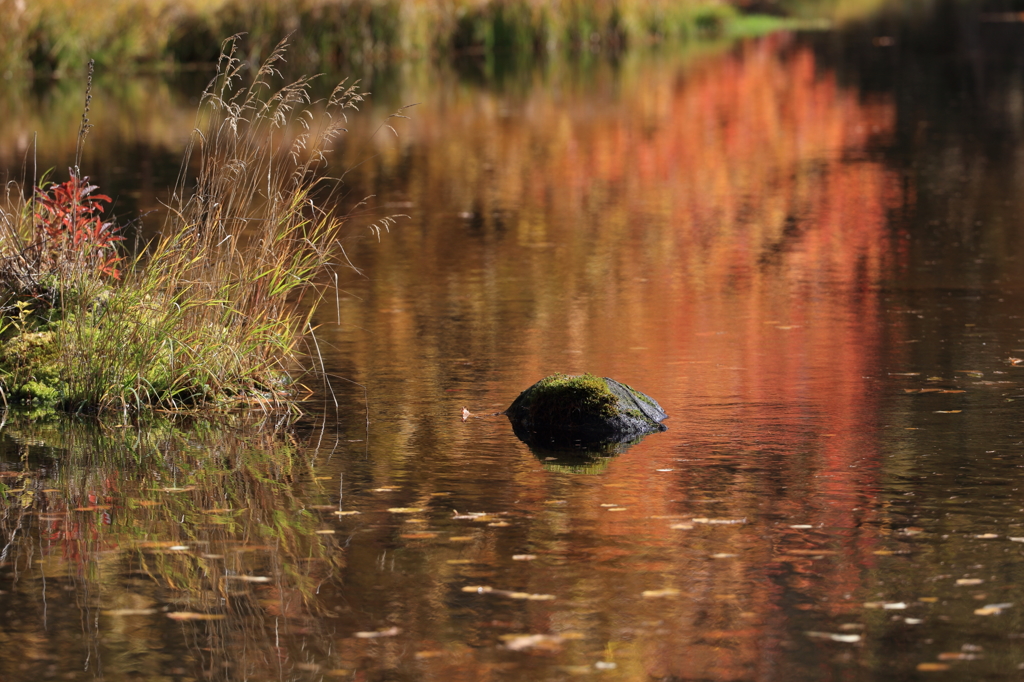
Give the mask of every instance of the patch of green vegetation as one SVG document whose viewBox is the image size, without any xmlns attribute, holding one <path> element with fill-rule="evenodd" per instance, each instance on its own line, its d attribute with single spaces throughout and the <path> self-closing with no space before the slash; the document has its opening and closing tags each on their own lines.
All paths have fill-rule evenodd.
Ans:
<svg viewBox="0 0 1024 682">
<path fill-rule="evenodd" d="M 284 52 L 280 46 L 256 73 L 248 87 L 238 87 L 245 66 L 234 39 L 226 42 L 215 79 L 203 93 L 200 114 L 174 195 L 176 200 L 157 239 L 133 259 L 121 246 L 117 226 L 101 218 L 107 198 L 74 169 L 65 183 L 41 182 L 30 194 L 12 186 L 0 202 L 0 396 L 4 402 L 56 406 L 71 411 L 138 411 L 149 407 L 188 408 L 259 403 L 263 406 L 294 406 L 296 395 L 288 371 L 301 371 L 303 343 L 320 296 L 314 282 L 331 278 L 345 218 L 316 207 L 331 204 L 322 176 L 328 150 L 344 130 L 346 112 L 363 100 L 356 86 L 339 84 L 325 101 L 311 104 L 309 77 L 281 85 L 275 83 Z M 301 127 L 311 132 L 291 138 L 279 130 Z M 379 230 L 395 222 L 386 216 L 374 227 Z"/>
</svg>

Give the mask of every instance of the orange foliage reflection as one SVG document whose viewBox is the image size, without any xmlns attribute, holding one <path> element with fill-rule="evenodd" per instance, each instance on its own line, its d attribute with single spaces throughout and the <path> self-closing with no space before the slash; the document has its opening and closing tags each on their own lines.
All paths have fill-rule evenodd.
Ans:
<svg viewBox="0 0 1024 682">
<path fill-rule="evenodd" d="M 413 222 L 353 257 L 371 272 L 341 313 L 370 334 L 339 327 L 333 343 L 382 388 L 397 415 L 382 438 L 388 450 L 411 453 L 408 461 L 380 464 L 381 481 L 397 474 L 431 477 L 411 459 L 427 433 L 456 465 L 472 472 L 480 430 L 437 428 L 468 404 L 472 412 L 504 409 L 517 391 L 548 373 L 589 371 L 627 381 L 659 399 L 672 416 L 669 433 L 653 437 L 610 465 L 602 476 L 567 493 L 559 477 L 533 467 L 497 476 L 523 506 L 543 509 L 545 500 L 569 495 L 563 522 L 589 561 L 621 570 L 600 570 L 586 598 L 664 620 L 668 633 L 623 642 L 612 626 L 605 636 L 633 653 L 625 658 L 647 675 L 743 680 L 763 665 L 764 651 L 789 638 L 782 603 L 796 599 L 841 615 L 858 589 L 858 570 L 873 564 L 876 538 L 863 528 L 877 480 L 871 376 L 878 375 L 879 283 L 892 266 L 886 215 L 905 199 L 898 177 L 873 156 L 872 147 L 892 133 L 895 109 L 889 101 L 865 101 L 816 68 L 813 53 L 780 35 L 684 69 L 625 62 L 618 73 L 599 73 L 583 86 L 550 75 L 522 96 L 497 97 L 458 88 L 431 93 L 397 149 L 384 149 L 377 170 L 384 178 L 400 172 L 411 179 L 396 198 L 415 206 Z M 732 528 L 681 531 L 671 526 L 696 515 L 748 520 Z M 682 591 L 677 600 L 641 600 L 639 594 L 667 586 Z M 537 572 L 529 589 L 554 590 L 559 580 Z M 831 532 L 791 529 L 792 525 L 822 526 Z M 575 622 L 570 614 L 559 614 L 562 627 Z M 578 594 L 570 580 L 559 587 Z"/>
</svg>

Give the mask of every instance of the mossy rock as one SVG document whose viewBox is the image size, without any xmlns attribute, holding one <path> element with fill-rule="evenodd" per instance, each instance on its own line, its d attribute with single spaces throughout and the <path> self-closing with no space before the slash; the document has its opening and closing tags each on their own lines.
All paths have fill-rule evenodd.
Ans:
<svg viewBox="0 0 1024 682">
<path fill-rule="evenodd" d="M 623 443 L 666 428 L 661 423 L 668 416 L 655 400 L 623 383 L 589 374 L 577 376 L 555 374 L 543 379 L 521 393 L 505 412 L 511 422 L 516 435 L 525 442 L 532 445 L 557 447 L 590 447 L 605 443 Z"/>
</svg>

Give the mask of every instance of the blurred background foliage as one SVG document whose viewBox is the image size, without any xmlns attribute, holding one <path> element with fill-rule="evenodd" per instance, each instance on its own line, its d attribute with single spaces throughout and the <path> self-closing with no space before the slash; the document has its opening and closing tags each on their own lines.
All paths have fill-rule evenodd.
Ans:
<svg viewBox="0 0 1024 682">
<path fill-rule="evenodd" d="M 108 69 L 158 68 L 215 61 L 222 39 L 239 32 L 247 32 L 248 59 L 258 63 L 286 35 L 293 34 L 292 62 L 319 68 L 342 65 L 385 62 L 416 56 L 483 54 L 510 51 L 527 56 L 560 51 L 585 51 L 602 46 L 617 49 L 635 45 L 772 30 L 784 17 L 833 21 L 870 13 L 884 2 L 877 0 L 591 0 L 297 0 L 0 0 L 0 75 L 60 76 L 76 72 L 90 57 Z"/>
</svg>

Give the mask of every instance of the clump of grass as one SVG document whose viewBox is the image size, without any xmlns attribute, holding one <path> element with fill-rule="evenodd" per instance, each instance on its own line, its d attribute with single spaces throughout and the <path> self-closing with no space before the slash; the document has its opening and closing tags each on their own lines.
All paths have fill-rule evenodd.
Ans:
<svg viewBox="0 0 1024 682">
<path fill-rule="evenodd" d="M 311 102 L 309 77 L 273 88 L 285 50 L 281 43 L 244 88 L 239 86 L 246 66 L 237 56 L 237 38 L 226 41 L 215 77 L 203 93 L 196 124 L 161 235 L 130 262 L 110 253 L 116 238 L 113 228 L 95 215 L 103 198 L 82 191 L 66 205 L 71 227 L 57 226 L 42 208 L 53 203 L 53 187 L 41 185 L 27 201 L 11 190 L 0 213 L 0 311 L 5 329 L 0 334 L 0 389 L 5 400 L 54 404 L 72 410 L 138 410 L 148 406 L 181 407 L 256 401 L 274 405 L 290 404 L 298 394 L 292 380 L 321 290 L 314 285 L 341 253 L 339 238 L 346 219 L 326 208 L 331 193 L 323 174 L 332 143 L 345 131 L 346 114 L 364 100 L 356 84 L 340 83 L 324 102 Z M 87 226 L 106 225 L 105 229 L 76 243 L 66 232 L 84 220 Z M 74 168 L 68 186 L 79 187 L 85 182 Z M 385 217 L 378 227 L 388 227 L 394 219 Z"/>
</svg>

